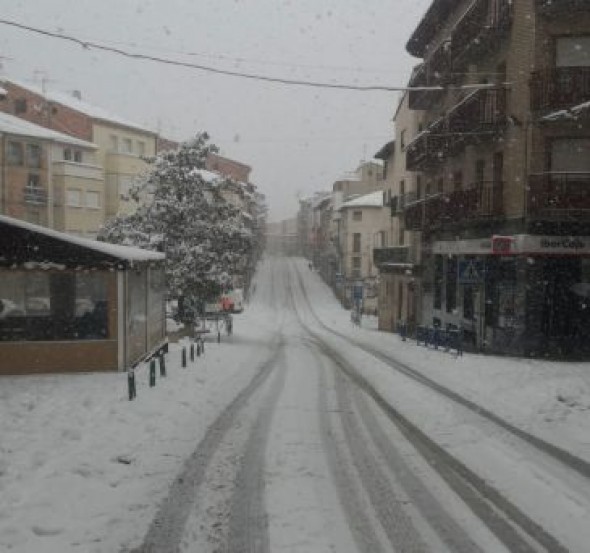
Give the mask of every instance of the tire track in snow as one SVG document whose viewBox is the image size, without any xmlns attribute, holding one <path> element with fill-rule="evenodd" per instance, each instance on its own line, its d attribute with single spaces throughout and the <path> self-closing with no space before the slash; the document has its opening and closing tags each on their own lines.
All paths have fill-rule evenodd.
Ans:
<svg viewBox="0 0 590 553">
<path fill-rule="evenodd" d="M 259 411 L 249 437 L 246 443 L 236 480 L 230 517 L 227 551 L 233 553 L 266 553 L 270 551 L 268 528 L 268 517 L 265 507 L 265 487 L 264 478 L 266 449 L 273 415 L 285 384 L 286 376 L 285 359 L 280 359 L 280 367 L 265 401 Z"/>
<path fill-rule="evenodd" d="M 221 413 L 209 427 L 204 437 L 188 459 L 170 487 L 168 495 L 161 504 L 151 524 L 141 545 L 137 548 L 133 549 L 131 553 L 178 553 L 186 523 L 197 497 L 198 490 L 203 483 L 207 469 L 223 438 L 236 422 L 241 411 L 251 397 L 267 380 L 282 353 L 285 341 L 281 335 L 273 342 L 271 355 L 260 367 L 251 381 Z"/>
</svg>

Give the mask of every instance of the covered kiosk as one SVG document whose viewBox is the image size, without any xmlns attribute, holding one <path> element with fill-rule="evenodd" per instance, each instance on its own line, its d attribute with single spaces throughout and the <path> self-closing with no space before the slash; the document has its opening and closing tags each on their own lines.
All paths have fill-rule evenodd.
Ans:
<svg viewBox="0 0 590 553">
<path fill-rule="evenodd" d="M 72 236 L 13 218 L 0 215 L 0 374 L 125 370 L 142 359 L 166 347 L 164 254 Z"/>
</svg>

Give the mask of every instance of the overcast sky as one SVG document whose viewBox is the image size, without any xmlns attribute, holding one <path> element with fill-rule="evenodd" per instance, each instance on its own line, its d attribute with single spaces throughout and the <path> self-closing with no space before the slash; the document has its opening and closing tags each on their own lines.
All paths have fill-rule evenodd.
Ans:
<svg viewBox="0 0 590 553">
<path fill-rule="evenodd" d="M 0 25 L 0 53 L 3 76 L 39 83 L 42 75 L 48 79 L 48 88 L 65 91 L 81 89 L 84 99 L 159 131 L 163 136 L 181 140 L 200 130 L 207 130 L 223 154 L 253 166 L 252 179 L 267 196 L 273 220 L 295 216 L 298 196 L 329 188 L 338 175 L 355 168 L 361 159 L 371 158 L 380 146 L 392 138 L 393 128 L 391 120 L 397 99 L 397 93 L 339 91 L 287 86 L 251 81 L 119 57 Z M 223 68 L 280 77 L 364 85 L 378 84 L 402 87 L 407 81 L 411 67 L 418 61 L 405 53 L 405 44 L 431 0 L 0 0 L 0 17 L 131 50 Z"/>
</svg>

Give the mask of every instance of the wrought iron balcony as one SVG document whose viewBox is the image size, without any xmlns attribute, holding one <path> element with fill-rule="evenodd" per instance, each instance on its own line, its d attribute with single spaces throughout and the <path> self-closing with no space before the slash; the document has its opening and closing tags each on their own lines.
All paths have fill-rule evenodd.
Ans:
<svg viewBox="0 0 590 553">
<path fill-rule="evenodd" d="M 553 16 L 560 15 L 571 15 L 572 13 L 586 11 L 590 9 L 590 0 L 536 0 L 536 6 L 540 13 Z"/>
<path fill-rule="evenodd" d="M 567 109 L 590 100 L 590 67 L 560 67 L 548 70 L 533 72 L 530 80 L 531 102 L 531 109 L 535 112 L 544 112 L 551 110 Z"/>
<path fill-rule="evenodd" d="M 581 216 L 590 219 L 590 173 L 578 172 L 553 172 L 534 174 L 529 176 L 527 195 L 527 215 L 532 218 L 547 219 L 557 219 L 568 220 L 573 218 L 579 220 Z"/>
<path fill-rule="evenodd" d="M 453 29 L 451 42 L 453 69 L 463 66 L 476 57 L 480 57 L 490 52 L 500 44 L 498 39 L 506 34 L 510 27 L 512 20 L 512 0 L 476 0 Z"/>
<path fill-rule="evenodd" d="M 445 92 L 442 90 L 410 90 L 408 97 L 408 107 L 412 110 L 428 110 Z M 408 86 L 416 88 L 434 86 L 431 82 L 429 84 L 427 63 L 423 63 L 414 73 Z"/>
<path fill-rule="evenodd" d="M 412 171 L 422 170 L 427 167 L 443 162 L 449 153 L 451 148 L 451 137 L 448 132 L 446 119 L 441 118 L 430 125 L 428 129 L 417 136 L 406 148 L 406 169 Z"/>
<path fill-rule="evenodd" d="M 40 187 L 36 186 L 27 186 L 23 190 L 23 194 L 25 203 L 29 204 L 38 205 L 45 205 L 47 202 L 47 194 L 46 190 Z"/>
<path fill-rule="evenodd" d="M 406 229 L 411 230 L 433 230 L 448 226 L 465 224 L 469 222 L 481 221 L 503 216 L 503 182 L 482 182 L 471 186 L 467 189 L 433 195 L 411 205 L 406 210 Z"/>
</svg>

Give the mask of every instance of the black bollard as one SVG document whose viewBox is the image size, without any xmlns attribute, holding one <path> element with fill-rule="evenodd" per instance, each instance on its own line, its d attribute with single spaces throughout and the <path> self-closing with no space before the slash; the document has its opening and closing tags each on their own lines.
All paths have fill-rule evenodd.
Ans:
<svg viewBox="0 0 590 553">
<path fill-rule="evenodd" d="M 150 387 L 154 387 L 156 384 L 156 365 L 155 360 L 153 357 L 150 361 L 149 376 L 149 383 Z"/>
<path fill-rule="evenodd" d="M 203 339 L 201 339 L 201 353 L 204 354 L 205 352 L 205 344 Z"/>
<path fill-rule="evenodd" d="M 186 347 L 183 347 L 182 350 L 182 367 L 185 368 L 186 368 L 187 364 Z"/>
<path fill-rule="evenodd" d="M 161 354 L 159 357 L 159 361 L 160 375 L 161 377 L 165 377 L 166 375 L 166 371 L 165 358 L 164 354 Z"/>
<path fill-rule="evenodd" d="M 127 372 L 128 376 L 128 389 L 129 401 L 132 401 L 136 396 L 136 390 L 134 368 L 129 368 Z"/>
<path fill-rule="evenodd" d="M 191 343 L 190 348 L 190 361 L 193 362 L 194 362 L 195 358 L 194 343 Z"/>
<path fill-rule="evenodd" d="M 196 352 L 197 356 L 200 356 L 201 354 L 201 343 L 200 339 L 197 339 L 196 346 Z"/>
</svg>

